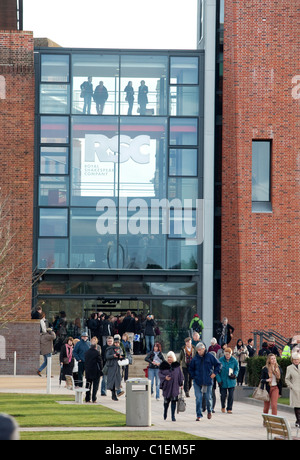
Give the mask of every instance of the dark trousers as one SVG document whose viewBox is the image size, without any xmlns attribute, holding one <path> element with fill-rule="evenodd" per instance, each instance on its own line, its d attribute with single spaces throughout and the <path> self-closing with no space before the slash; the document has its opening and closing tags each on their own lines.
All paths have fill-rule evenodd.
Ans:
<svg viewBox="0 0 300 460">
<path fill-rule="evenodd" d="M 76 386 L 81 387 L 83 386 L 83 381 L 84 369 L 84 362 L 80 361 L 82 362 L 78 362 L 78 381 Z"/>
<path fill-rule="evenodd" d="M 235 387 L 231 388 L 225 388 L 221 387 L 220 391 L 221 395 L 221 407 L 225 409 L 226 401 L 227 398 L 227 406 L 226 410 L 232 410 L 233 403 L 233 399 L 234 391 Z"/>
<path fill-rule="evenodd" d="M 91 391 L 92 393 L 92 400 L 94 403 L 97 399 L 97 394 L 99 386 L 100 377 L 98 377 L 94 379 L 87 379 L 86 384 L 86 388 L 88 389 L 86 393 L 85 401 L 88 402 L 90 401 L 91 397 Z"/>
<path fill-rule="evenodd" d="M 239 370 L 239 375 L 238 373 L 237 382 L 239 386 L 239 384 L 242 385 L 243 383 L 246 370 L 246 367 L 242 367 L 242 365 Z"/>
<path fill-rule="evenodd" d="M 188 371 L 188 368 L 182 367 L 182 369 L 184 377 L 184 392 L 187 393 L 190 391 L 192 384 L 192 379 Z"/>
</svg>

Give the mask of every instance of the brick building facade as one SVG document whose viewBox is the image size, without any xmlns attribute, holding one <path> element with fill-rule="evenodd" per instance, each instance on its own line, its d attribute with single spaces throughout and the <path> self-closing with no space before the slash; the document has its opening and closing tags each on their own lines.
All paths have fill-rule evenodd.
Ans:
<svg viewBox="0 0 300 460">
<path fill-rule="evenodd" d="M 4 293 L 9 292 L 9 296 L 3 300 L 3 291 L 1 295 L 1 302 L 8 306 L 17 304 L 17 308 L 13 307 L 8 307 L 10 319 L 17 318 L 18 322 L 8 323 L 5 327 L 0 329 L 2 358 L 0 362 L 0 373 L 12 373 L 14 352 L 17 351 L 17 373 L 22 374 L 33 373 L 39 358 L 39 342 L 38 338 L 39 324 L 31 320 L 31 306 L 32 299 L 31 284 L 32 280 L 33 222 L 34 155 L 34 136 L 35 92 L 34 64 L 33 57 L 34 44 L 33 33 L 16 30 L 11 23 L 11 30 L 1 30 L 0 35 L 0 140 L 1 202 L 4 206 L 3 212 L 6 216 L 5 225 L 10 226 L 9 237 L 6 231 L 2 232 L 1 236 L 4 240 L 1 244 L 1 251 L 3 246 L 13 234 L 8 257 L 1 264 L 1 272 L 11 270 L 11 274 L 4 287 Z M 21 296 L 22 304 L 18 305 L 18 300 Z"/>
<path fill-rule="evenodd" d="M 235 338 L 241 337 L 245 342 L 252 334 L 252 330 L 274 329 L 287 338 L 300 330 L 300 238 L 300 106 L 299 91 L 300 73 L 299 62 L 300 40 L 299 36 L 300 24 L 299 1 L 280 2 L 256 0 L 251 2 L 225 0 L 224 41 L 223 127 L 222 186 L 222 243 L 221 298 L 222 316 L 227 316 L 236 329 Z M 270 210 L 253 210 L 252 195 L 252 142 L 258 140 L 271 141 Z"/>
</svg>

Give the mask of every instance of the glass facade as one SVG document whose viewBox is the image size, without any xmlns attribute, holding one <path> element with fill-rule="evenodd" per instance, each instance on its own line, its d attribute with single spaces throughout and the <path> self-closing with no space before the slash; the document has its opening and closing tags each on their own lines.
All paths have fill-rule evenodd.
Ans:
<svg viewBox="0 0 300 460">
<path fill-rule="evenodd" d="M 36 126 L 37 191 L 36 216 L 36 266 L 47 270 L 45 275 L 51 291 L 43 292 L 44 281 L 38 286 L 38 298 L 67 295 L 67 287 L 57 292 L 58 286 L 51 277 L 80 274 L 82 289 L 72 295 L 85 297 L 78 301 L 81 308 L 89 295 L 104 295 L 105 277 L 117 270 L 119 274 L 132 277 L 131 289 L 126 295 L 140 295 L 147 311 L 165 309 L 169 311 L 166 318 L 184 321 L 183 330 L 187 331 L 187 321 L 178 312 L 186 305 L 189 316 L 196 307 L 200 312 L 202 249 L 196 240 L 197 200 L 202 200 L 203 162 L 203 52 L 121 52 L 94 50 L 41 49 L 36 54 L 37 83 Z M 179 299 L 159 300 L 162 294 L 156 294 L 154 289 L 139 293 L 133 278 L 140 272 L 153 274 L 153 281 L 159 281 L 159 271 L 172 273 L 179 277 L 182 271 L 197 277 L 196 287 L 188 300 L 175 277 L 172 283 L 158 283 L 164 295 L 169 296 L 175 291 Z M 99 274 L 103 275 L 103 282 L 93 286 L 85 278 Z"/>
</svg>

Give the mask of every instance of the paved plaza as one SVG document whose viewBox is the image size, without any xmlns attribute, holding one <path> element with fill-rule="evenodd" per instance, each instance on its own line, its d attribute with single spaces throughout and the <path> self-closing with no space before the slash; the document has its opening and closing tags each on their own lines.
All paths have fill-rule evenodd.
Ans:
<svg viewBox="0 0 300 460">
<path fill-rule="evenodd" d="M 262 403 L 256 402 L 247 402 L 235 401 L 233 407 L 233 414 L 222 413 L 220 409 L 220 403 L 217 390 L 217 400 L 215 410 L 211 420 L 208 420 L 205 412 L 202 421 L 196 422 L 195 401 L 193 391 L 191 391 L 191 397 L 186 399 L 187 407 L 184 413 L 176 414 L 176 422 L 172 422 L 170 416 L 165 422 L 163 419 L 163 397 L 158 402 L 155 398 L 151 398 L 151 427 L 112 427 L 108 428 L 98 427 L 88 427 L 87 430 L 93 431 L 108 430 L 132 430 L 136 431 L 140 430 L 144 431 L 171 430 L 180 431 L 215 440 L 266 440 L 266 430 L 262 424 Z M 47 383 L 45 377 L 41 378 L 37 376 L 0 376 L 0 393 L 26 393 L 47 394 Z M 109 390 L 108 395 L 104 397 L 99 395 L 97 404 L 100 404 L 124 414 L 126 413 L 126 395 L 121 396 L 118 401 L 112 401 Z M 296 430 L 294 427 L 295 418 L 292 409 L 279 404 L 278 411 L 278 415 L 286 417 L 290 424 L 292 429 L 292 433 L 296 436 Z M 65 394 L 71 396 L 73 392 L 64 388 L 64 381 L 60 387 L 58 377 L 54 376 L 51 380 L 51 394 L 63 395 Z M 82 430 L 85 428 L 62 428 L 53 428 L 53 431 Z M 20 431 L 37 431 L 39 430 L 44 431 L 45 427 L 38 428 L 21 428 Z"/>
</svg>

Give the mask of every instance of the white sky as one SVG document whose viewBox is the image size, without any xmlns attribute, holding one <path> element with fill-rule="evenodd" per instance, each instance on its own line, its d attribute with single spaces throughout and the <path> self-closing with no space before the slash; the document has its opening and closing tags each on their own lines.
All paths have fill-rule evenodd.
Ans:
<svg viewBox="0 0 300 460">
<path fill-rule="evenodd" d="M 63 47 L 79 48 L 162 49 L 197 49 L 197 0 L 45 0 L 24 0 L 24 6 L 23 29 L 29 31 L 34 31 L 34 38 L 47 37 Z"/>
</svg>

